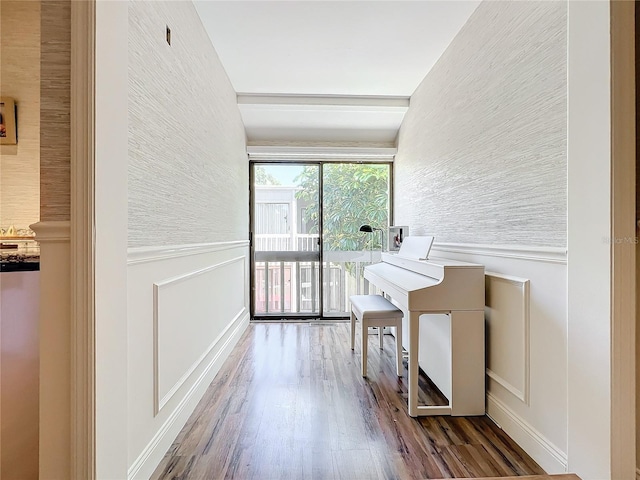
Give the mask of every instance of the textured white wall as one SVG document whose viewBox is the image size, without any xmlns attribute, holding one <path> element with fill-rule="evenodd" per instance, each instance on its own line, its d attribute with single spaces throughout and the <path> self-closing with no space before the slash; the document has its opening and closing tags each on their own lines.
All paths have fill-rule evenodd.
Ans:
<svg viewBox="0 0 640 480">
<path fill-rule="evenodd" d="M 409 225 L 411 234 L 434 234 L 438 243 L 467 244 L 460 246 L 435 245 L 432 254 L 484 264 L 486 271 L 530 282 L 530 296 L 523 313 L 505 318 L 505 335 L 488 338 L 488 356 L 501 379 L 488 379 L 488 412 L 547 472 L 564 472 L 567 465 L 567 285 L 566 248 L 567 238 L 567 3 L 553 2 L 482 2 L 411 98 L 411 105 L 400 131 L 395 165 L 395 223 Z M 523 300 L 517 287 L 501 291 L 493 301 L 501 305 Z M 512 361 L 518 367 L 508 371 L 499 367 Z"/>
<path fill-rule="evenodd" d="M 165 1 L 143 2 L 130 2 L 129 11 L 129 247 L 160 246 L 248 239 L 248 163 L 245 151 L 245 134 L 234 91 L 211 43 L 191 2 Z M 166 25 L 171 29 L 171 47 L 165 40 Z"/>
<path fill-rule="evenodd" d="M 396 159 L 395 222 L 411 226 L 412 234 L 434 234 L 439 242 L 565 247 L 566 243 L 567 184 L 566 159 L 566 75 L 566 2 L 483 2 L 477 9 L 411 98 L 411 105 L 401 128 Z"/>
</svg>

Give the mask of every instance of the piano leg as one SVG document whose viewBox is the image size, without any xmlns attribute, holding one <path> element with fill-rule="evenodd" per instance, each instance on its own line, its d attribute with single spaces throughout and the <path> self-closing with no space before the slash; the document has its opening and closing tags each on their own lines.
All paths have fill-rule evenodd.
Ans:
<svg viewBox="0 0 640 480">
<path fill-rule="evenodd" d="M 352 310 L 350 316 L 351 341 L 351 350 L 354 350 L 355 338 L 355 327 L 356 319 L 355 315 Z"/>
<path fill-rule="evenodd" d="M 402 358 L 403 360 L 402 349 L 402 321 L 400 321 L 397 326 L 395 332 L 396 352 L 397 374 L 398 378 L 402 376 L 403 369 Z"/>
<path fill-rule="evenodd" d="M 411 417 L 418 417 L 418 356 L 419 334 L 419 325 L 420 313 L 409 311 L 408 325 L 409 331 L 408 383 L 408 412 Z"/>
</svg>

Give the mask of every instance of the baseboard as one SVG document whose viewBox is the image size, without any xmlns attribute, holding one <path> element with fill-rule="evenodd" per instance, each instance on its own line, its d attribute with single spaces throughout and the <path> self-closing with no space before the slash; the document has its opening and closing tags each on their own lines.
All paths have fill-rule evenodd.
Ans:
<svg viewBox="0 0 640 480">
<path fill-rule="evenodd" d="M 204 370 L 146 447 L 133 463 L 128 470 L 128 480 L 149 479 L 183 427 L 207 388 L 228 357 L 249 324 L 249 313 L 235 320 L 228 337 L 220 339 L 222 343 L 219 348 L 215 348 L 216 352 Z"/>
<path fill-rule="evenodd" d="M 531 425 L 526 421 L 510 409 L 510 408 L 491 393 L 487 393 L 487 415 L 495 422 L 517 443 L 548 473 L 567 473 L 567 455 L 557 447 Z"/>
</svg>

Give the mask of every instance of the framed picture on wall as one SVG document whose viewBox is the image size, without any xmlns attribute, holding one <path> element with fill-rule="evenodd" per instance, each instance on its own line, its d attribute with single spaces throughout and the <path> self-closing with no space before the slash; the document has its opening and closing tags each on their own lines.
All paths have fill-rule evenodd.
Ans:
<svg viewBox="0 0 640 480">
<path fill-rule="evenodd" d="M 15 103 L 13 99 L 8 97 L 0 97 L 0 144 L 5 145 L 13 145 L 17 144 L 16 112 Z"/>
<path fill-rule="evenodd" d="M 400 248 L 404 239 L 409 233 L 409 226 L 389 226 L 388 249 L 390 251 L 399 251 Z"/>
</svg>

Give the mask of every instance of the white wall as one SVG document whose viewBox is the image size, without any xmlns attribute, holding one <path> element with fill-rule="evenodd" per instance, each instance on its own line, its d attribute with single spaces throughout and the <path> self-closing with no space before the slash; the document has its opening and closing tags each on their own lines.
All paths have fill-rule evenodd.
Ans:
<svg viewBox="0 0 640 480">
<path fill-rule="evenodd" d="M 99 479 L 122 479 L 127 477 L 127 302 L 127 150 L 128 126 L 122 119 L 126 118 L 128 102 L 127 65 L 123 60 L 127 55 L 128 6 L 126 2 L 108 2 L 100 1 L 96 3 L 95 142 L 95 272 L 96 400 L 96 472 Z"/>
<path fill-rule="evenodd" d="M 233 89 L 191 2 L 129 2 L 129 88 L 128 203 L 127 316 L 127 416 L 128 478 L 148 478 L 164 455 L 247 325 L 249 320 L 248 171 L 244 130 Z M 166 26 L 171 29 L 171 46 L 165 41 Z"/>
<path fill-rule="evenodd" d="M 607 239 L 611 233 L 611 180 L 610 25 L 610 2 L 569 2 L 568 73 L 568 283 L 568 443 L 569 469 L 576 472 L 585 480 L 611 478 L 611 357 L 611 245 Z"/>
<path fill-rule="evenodd" d="M 563 2 L 482 2 L 411 98 L 411 105 L 400 132 L 395 165 L 395 223 L 409 225 L 411 234 L 434 234 L 437 240 L 432 254 L 484 264 L 486 269 L 487 303 L 487 411 L 547 472 L 564 472 L 567 466 L 567 287 L 566 228 L 567 199 L 566 66 L 567 4 Z M 421 345 L 427 341 L 427 333 L 421 334 Z"/>
</svg>

